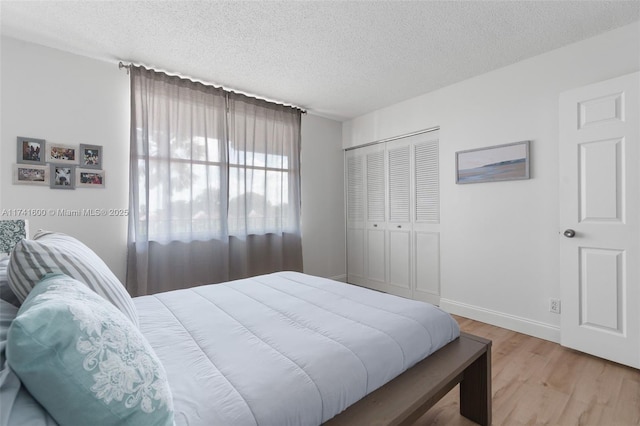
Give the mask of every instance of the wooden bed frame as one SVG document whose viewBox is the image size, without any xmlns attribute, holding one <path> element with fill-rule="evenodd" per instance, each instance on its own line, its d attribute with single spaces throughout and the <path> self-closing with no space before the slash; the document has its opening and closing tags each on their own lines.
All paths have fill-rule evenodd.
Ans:
<svg viewBox="0 0 640 426">
<path fill-rule="evenodd" d="M 411 425 L 460 382 L 460 414 L 481 425 L 491 425 L 491 341 L 471 334 L 461 333 L 460 337 L 437 351 L 402 374 L 356 403 L 324 424 L 325 426 L 368 425 Z"/>
</svg>

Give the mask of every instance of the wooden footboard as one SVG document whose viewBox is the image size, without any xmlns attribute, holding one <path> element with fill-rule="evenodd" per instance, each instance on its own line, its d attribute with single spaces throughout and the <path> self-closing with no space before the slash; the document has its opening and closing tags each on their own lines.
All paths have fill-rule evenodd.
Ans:
<svg viewBox="0 0 640 426">
<path fill-rule="evenodd" d="M 471 334 L 461 333 L 460 337 L 447 345 L 382 387 L 368 395 L 326 423 L 327 426 L 350 425 L 411 425 L 454 387 L 460 382 L 460 414 L 481 425 L 491 425 L 491 341 Z"/>
</svg>

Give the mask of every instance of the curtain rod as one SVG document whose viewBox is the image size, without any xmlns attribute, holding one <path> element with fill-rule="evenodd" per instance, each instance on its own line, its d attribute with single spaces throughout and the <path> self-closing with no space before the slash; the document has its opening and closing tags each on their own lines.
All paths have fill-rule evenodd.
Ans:
<svg viewBox="0 0 640 426">
<path fill-rule="evenodd" d="M 419 135 L 422 134 L 441 130 L 439 126 L 435 126 L 430 128 L 429 128 L 409 133 L 397 136 L 387 138 L 370 142 L 360 145 L 344 148 L 344 152 L 357 149 L 369 146 L 397 140 Z"/>
<path fill-rule="evenodd" d="M 118 68 L 121 69 L 126 69 L 127 75 L 129 75 L 132 64 L 124 64 L 121 60 L 118 64 Z"/>
<path fill-rule="evenodd" d="M 192 81 L 198 82 L 218 88 L 220 88 L 226 91 L 239 94 L 261 100 L 292 108 L 297 109 L 303 114 L 307 114 L 306 110 L 298 106 L 272 100 L 255 95 L 247 94 L 236 90 L 228 89 L 222 86 L 217 86 L 214 84 L 209 83 L 196 79 L 176 74 L 167 73 L 167 74 L 175 76 L 182 78 L 186 78 Z M 119 60 L 118 67 L 120 69 L 126 69 L 127 75 L 129 75 L 131 67 L 135 65 L 132 63 L 126 64 Z M 155 71 L 160 71 L 155 69 L 151 69 Z"/>
</svg>

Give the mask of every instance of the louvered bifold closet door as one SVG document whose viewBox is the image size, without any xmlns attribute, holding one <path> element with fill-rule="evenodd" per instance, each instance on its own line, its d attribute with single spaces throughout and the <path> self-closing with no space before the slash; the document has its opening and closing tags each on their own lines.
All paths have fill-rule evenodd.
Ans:
<svg viewBox="0 0 640 426">
<path fill-rule="evenodd" d="M 410 221 L 410 145 L 406 145 L 388 149 L 389 173 L 389 222 L 397 222 L 406 223 Z"/>
<path fill-rule="evenodd" d="M 414 147 L 415 157 L 415 222 L 439 223 L 440 217 L 439 174 L 438 140 L 418 143 Z"/>
<path fill-rule="evenodd" d="M 412 168 L 411 155 L 411 144 L 409 140 L 402 139 L 387 143 L 388 179 L 388 198 L 389 202 L 388 211 L 389 216 L 388 223 L 388 249 L 389 291 L 400 296 L 411 297 L 411 239 L 412 231 L 411 216 L 412 194 L 411 188 L 412 184 L 411 179 Z"/>
<path fill-rule="evenodd" d="M 345 153 L 346 172 L 347 232 L 347 276 L 348 282 L 394 294 L 438 304 L 440 287 L 440 207 L 438 131 L 417 134 L 350 150 Z"/>
<path fill-rule="evenodd" d="M 363 190 L 364 186 L 364 178 L 363 174 L 364 170 L 363 163 L 363 157 L 353 155 L 347 158 L 347 169 L 348 195 L 347 199 L 348 211 L 348 219 L 351 221 L 362 222 L 364 218 L 364 194 Z M 355 150 L 351 152 L 355 154 Z"/>
<path fill-rule="evenodd" d="M 347 230 L 346 228 L 347 244 L 347 282 L 359 283 L 365 276 L 365 158 L 362 152 L 355 150 L 346 152 L 345 158 L 346 170 L 345 169 L 346 190 Z"/>
<path fill-rule="evenodd" d="M 420 136 L 419 140 L 415 142 L 413 147 L 414 175 L 414 185 L 415 213 L 413 227 L 414 250 L 415 260 L 414 268 L 415 284 L 413 294 L 413 298 L 433 303 L 438 304 L 440 292 L 440 211 L 439 160 L 439 144 L 437 132 L 430 132 Z"/>
<path fill-rule="evenodd" d="M 365 148 L 366 156 L 367 219 L 366 230 L 366 248 L 367 252 L 366 261 L 367 278 L 375 283 L 374 288 L 385 290 L 379 286 L 386 282 L 386 248 L 385 195 L 385 182 L 386 178 L 384 156 L 384 145 L 380 144 Z"/>
<path fill-rule="evenodd" d="M 374 223 L 378 222 L 383 223 L 385 220 L 385 177 L 384 154 L 384 150 L 377 150 L 379 151 L 370 153 L 366 156 L 367 160 L 367 177 L 366 181 L 367 191 L 367 220 Z"/>
</svg>

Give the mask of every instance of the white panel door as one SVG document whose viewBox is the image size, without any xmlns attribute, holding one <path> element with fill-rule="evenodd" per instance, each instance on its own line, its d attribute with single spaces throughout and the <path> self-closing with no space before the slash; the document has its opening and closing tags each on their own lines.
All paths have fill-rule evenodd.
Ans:
<svg viewBox="0 0 640 426">
<path fill-rule="evenodd" d="M 404 297 L 412 297 L 411 274 L 411 245 L 412 227 L 411 218 L 412 192 L 411 144 L 410 140 L 400 140 L 387 143 L 388 185 L 388 231 L 389 245 L 388 253 L 389 275 L 389 292 Z"/>
<path fill-rule="evenodd" d="M 640 172 L 640 114 L 639 101 L 640 72 L 563 93 L 560 98 L 560 159 L 561 293 L 562 297 L 561 344 L 566 346 L 636 368 L 640 368 Z"/>
</svg>

